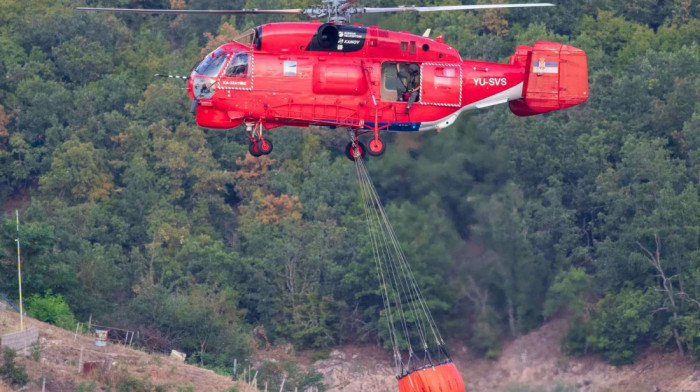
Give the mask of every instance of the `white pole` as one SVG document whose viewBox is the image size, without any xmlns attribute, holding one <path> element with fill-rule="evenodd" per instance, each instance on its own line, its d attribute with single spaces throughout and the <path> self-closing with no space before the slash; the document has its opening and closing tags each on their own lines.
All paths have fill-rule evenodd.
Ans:
<svg viewBox="0 0 700 392">
<path fill-rule="evenodd" d="M 284 375 L 283 378 L 280 388 L 280 392 L 283 392 L 284 387 L 286 380 L 286 375 Z"/>
<path fill-rule="evenodd" d="M 78 366 L 78 372 L 79 374 L 82 373 L 83 352 L 84 347 L 81 345 L 79 357 Z"/>
<path fill-rule="evenodd" d="M 16 220 L 17 240 L 16 238 L 17 246 L 18 273 L 19 295 L 20 319 L 20 330 L 23 331 L 23 312 L 24 314 L 23 308 L 22 291 L 21 268 L 20 241 L 19 236 L 19 214 L 17 209 L 16 212 Z"/>
</svg>

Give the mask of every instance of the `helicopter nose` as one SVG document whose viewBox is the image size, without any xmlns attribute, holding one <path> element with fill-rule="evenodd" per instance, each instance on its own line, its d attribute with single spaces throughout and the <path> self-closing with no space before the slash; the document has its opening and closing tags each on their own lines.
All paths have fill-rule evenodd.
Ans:
<svg viewBox="0 0 700 392">
<path fill-rule="evenodd" d="M 188 95 L 190 98 L 191 99 L 195 99 L 195 95 L 193 86 L 194 84 L 194 82 L 193 77 L 190 77 L 187 81 L 187 89 Z"/>
<path fill-rule="evenodd" d="M 192 83 L 192 98 L 197 100 L 202 99 L 206 99 L 211 98 L 214 94 L 216 90 L 216 79 L 208 77 L 195 77 Z"/>
</svg>

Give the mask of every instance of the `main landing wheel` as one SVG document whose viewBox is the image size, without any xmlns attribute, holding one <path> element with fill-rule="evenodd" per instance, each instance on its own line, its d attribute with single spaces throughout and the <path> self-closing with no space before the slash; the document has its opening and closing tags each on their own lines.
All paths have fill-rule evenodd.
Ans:
<svg viewBox="0 0 700 392">
<path fill-rule="evenodd" d="M 345 150 L 346 155 L 351 161 L 355 161 L 356 156 L 363 158 L 366 156 L 367 150 L 364 145 L 363 143 L 358 141 L 357 146 L 354 150 L 352 143 L 348 143 Z"/>
<path fill-rule="evenodd" d="M 260 157 L 262 154 L 262 153 L 258 146 L 256 142 L 252 142 L 251 140 L 251 142 L 249 145 L 249 151 L 252 156 L 256 157 Z"/>
<path fill-rule="evenodd" d="M 267 139 L 261 139 L 263 140 L 259 140 L 257 145 L 259 150 L 261 154 L 266 155 L 270 153 L 273 149 L 273 144 L 271 140 Z"/>
<path fill-rule="evenodd" d="M 369 143 L 368 148 L 369 146 L 368 153 L 373 156 L 378 156 L 382 155 L 385 151 L 386 147 L 386 145 L 382 140 L 378 139 L 372 139 Z"/>
</svg>

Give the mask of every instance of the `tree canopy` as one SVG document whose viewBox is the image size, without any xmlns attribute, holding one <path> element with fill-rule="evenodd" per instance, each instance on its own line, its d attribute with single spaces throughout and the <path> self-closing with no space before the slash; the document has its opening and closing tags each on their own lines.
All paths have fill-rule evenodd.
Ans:
<svg viewBox="0 0 700 392">
<path fill-rule="evenodd" d="M 323 348 L 348 342 L 377 342 L 384 336 L 380 295 L 352 164 L 344 156 L 342 134 L 326 129 L 275 129 L 271 134 L 277 148 L 271 156 L 255 159 L 247 155 L 247 138 L 243 130 L 217 131 L 198 128 L 188 110 L 188 99 L 176 81 L 152 79 L 153 73 L 186 73 L 202 54 L 243 29 L 283 17 L 142 16 L 75 12 L 76 2 L 0 0 L 0 206 L 7 216 L 0 228 L 0 293 L 16 293 L 13 209 L 21 208 L 25 295 L 63 299 L 78 320 L 92 316 L 102 323 L 141 331 L 142 344 L 153 350 L 182 349 L 201 365 L 229 366 L 233 357 L 244 359 L 255 345 L 288 342 L 300 348 Z M 405 252 L 439 323 L 452 341 L 465 341 L 478 353 L 496 357 L 502 339 L 529 331 L 552 317 L 568 316 L 572 327 L 563 344 L 571 353 L 596 352 L 615 365 L 625 363 L 650 344 L 700 356 L 700 195 L 700 4 L 687 0 L 581 1 L 563 0 L 553 9 L 377 15 L 356 21 L 420 34 L 429 27 L 471 60 L 505 61 L 517 46 L 550 39 L 580 47 L 589 54 L 590 100 L 579 107 L 530 118 L 515 118 L 505 106 L 467 113 L 441 134 L 390 135 L 386 156 L 367 162 Z M 251 8 L 304 6 L 312 1 L 221 0 L 149 1 L 122 0 L 109 6 L 136 7 Z M 400 2 L 387 0 L 368 3 L 390 7 Z"/>
</svg>

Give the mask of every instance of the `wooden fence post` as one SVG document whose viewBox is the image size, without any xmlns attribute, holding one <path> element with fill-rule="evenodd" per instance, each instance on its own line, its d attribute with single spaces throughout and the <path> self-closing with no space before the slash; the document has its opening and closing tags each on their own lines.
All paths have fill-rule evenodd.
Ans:
<svg viewBox="0 0 700 392">
<path fill-rule="evenodd" d="M 283 378 L 280 388 L 280 391 L 278 392 L 283 392 L 284 387 L 286 380 L 287 376 L 285 375 Z"/>
</svg>

